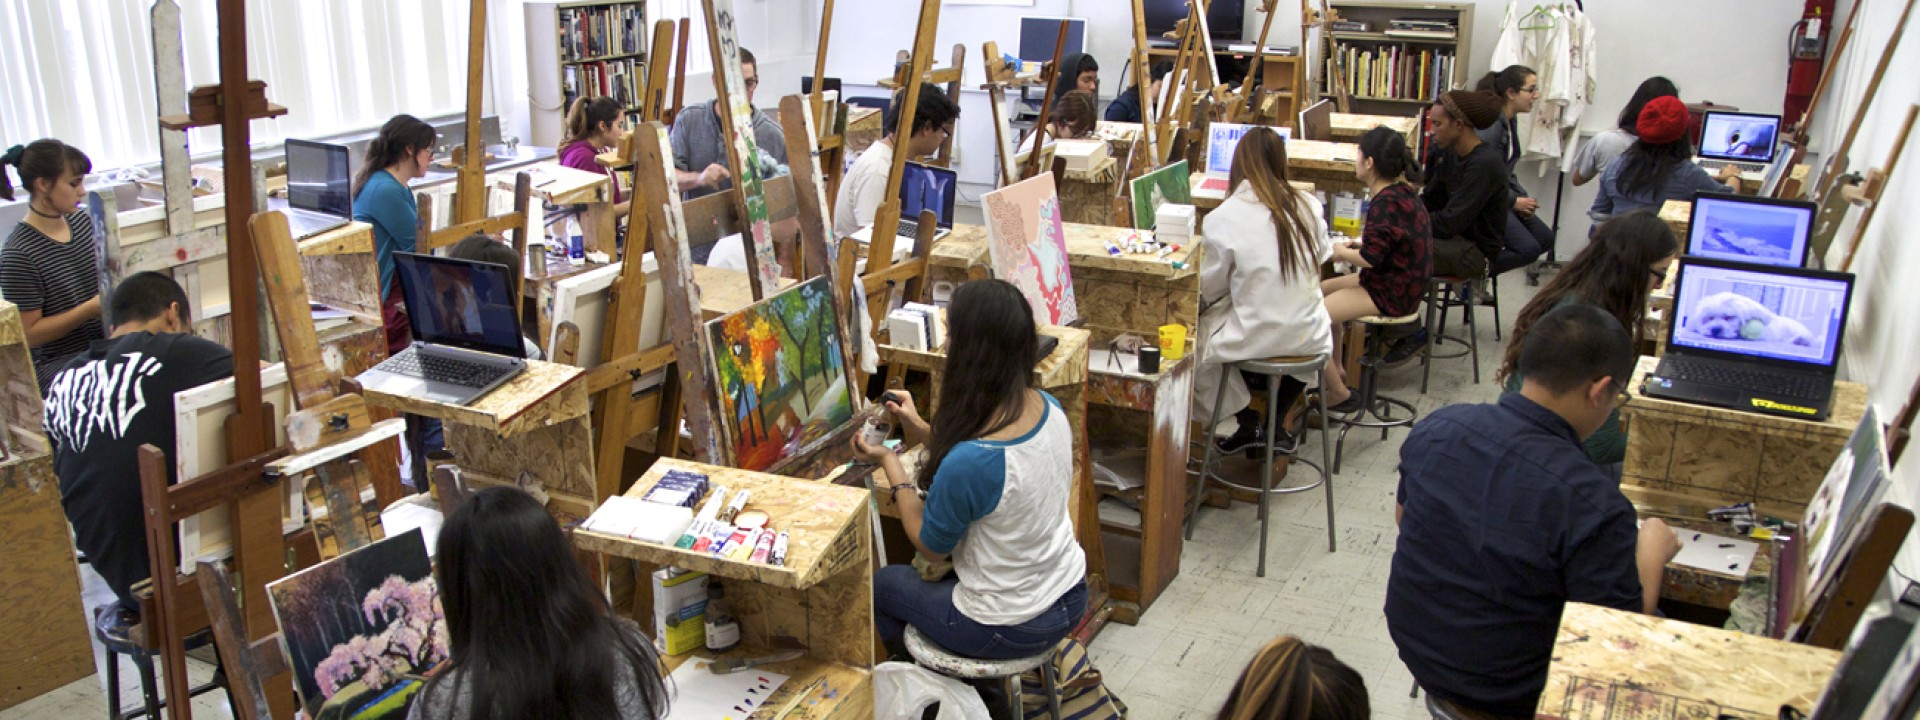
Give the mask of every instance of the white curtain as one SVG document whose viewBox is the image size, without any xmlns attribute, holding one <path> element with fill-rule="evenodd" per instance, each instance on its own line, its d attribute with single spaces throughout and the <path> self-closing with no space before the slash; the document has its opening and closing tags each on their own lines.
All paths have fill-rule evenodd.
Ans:
<svg viewBox="0 0 1920 720">
<path fill-rule="evenodd" d="M 250 0 L 247 4 L 249 74 L 267 83 L 269 99 L 290 109 L 289 115 L 251 125 L 254 145 L 273 145 L 287 137 L 320 136 L 376 127 L 396 113 L 425 117 L 464 110 L 469 0 Z M 52 136 L 84 149 L 100 169 L 155 162 L 159 157 L 154 66 L 151 47 L 150 0 L 0 0 L 0 101 L 0 148 Z M 214 0 L 180 0 L 187 87 L 218 83 L 217 14 Z M 189 150 L 196 155 L 220 149 L 218 128 L 190 132 Z M 489 0 L 490 25 L 517 18 L 523 10 L 517 0 Z M 489 47 L 489 78 L 503 79 L 508 62 L 524 62 L 496 47 Z M 487 101 L 507 95 L 494 79 Z"/>
</svg>

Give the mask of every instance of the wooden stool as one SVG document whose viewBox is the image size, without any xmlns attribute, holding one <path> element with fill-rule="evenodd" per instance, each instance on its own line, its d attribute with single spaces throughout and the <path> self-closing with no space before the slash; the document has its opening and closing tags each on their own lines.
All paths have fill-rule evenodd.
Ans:
<svg viewBox="0 0 1920 720">
<path fill-rule="evenodd" d="M 1256 570 L 1256 577 L 1264 577 L 1269 523 L 1269 496 L 1276 494 L 1290 494 L 1325 487 L 1328 518 L 1329 553 L 1336 549 L 1332 470 L 1338 466 L 1330 462 L 1328 433 L 1324 423 L 1320 432 L 1322 461 L 1318 464 L 1295 457 L 1295 461 L 1312 467 L 1321 474 L 1319 480 L 1310 484 L 1280 488 L 1273 487 L 1273 465 L 1274 443 L 1281 418 L 1288 410 L 1278 405 L 1278 392 L 1282 377 L 1311 373 L 1319 374 L 1323 388 L 1329 355 L 1273 358 L 1241 361 L 1225 365 L 1222 372 L 1244 372 L 1267 377 L 1267 407 L 1265 440 L 1259 451 L 1261 464 L 1261 485 L 1257 488 L 1240 485 L 1217 476 L 1213 470 L 1219 448 L 1212 436 L 1212 430 L 1218 423 L 1226 386 L 1225 378 L 1219 383 L 1204 437 L 1206 448 L 1199 475 L 1200 479 L 1189 500 L 1185 538 L 1191 541 L 1197 520 L 1198 507 L 1208 481 L 1259 493 L 1258 512 L 1261 524 L 1259 558 Z M 1319 410 L 1323 418 L 1327 417 L 1324 393 L 1320 393 Z"/>
<path fill-rule="evenodd" d="M 1454 276 L 1433 276 L 1428 282 L 1426 330 L 1429 344 L 1425 350 L 1421 394 L 1427 394 L 1433 359 L 1447 359 L 1471 355 L 1473 377 L 1476 384 L 1480 382 L 1477 348 L 1477 325 L 1473 311 L 1475 306 L 1469 299 L 1461 299 L 1459 295 L 1473 279 Z M 1434 352 L 1433 348 L 1448 338 L 1461 343 L 1462 337 L 1444 335 L 1448 311 L 1454 307 L 1463 307 L 1464 322 L 1468 329 L 1464 342 L 1469 349 L 1442 354 Z M 1499 311 L 1496 305 L 1496 325 Z"/>
<path fill-rule="evenodd" d="M 1049 713 L 1052 720 L 1061 720 L 1059 686 L 1053 662 L 1056 649 L 1050 648 L 1041 654 L 1024 658 L 999 660 L 972 658 L 959 655 L 937 645 L 912 625 L 907 625 L 904 638 L 907 649 L 918 665 L 946 676 L 962 680 L 991 680 L 1000 682 L 1005 690 L 1011 718 L 1024 718 L 1019 678 L 1021 674 L 1036 667 L 1040 668 L 1042 683 L 1048 694 Z"/>
<path fill-rule="evenodd" d="M 1355 427 L 1380 429 L 1382 440 L 1386 440 L 1389 427 L 1412 426 L 1418 412 L 1407 402 L 1379 394 L 1377 388 L 1378 369 L 1388 348 L 1382 332 L 1368 330 L 1366 351 L 1361 360 L 1361 377 L 1356 392 L 1362 400 L 1361 408 L 1345 418 L 1336 418 L 1323 411 L 1321 416 L 1323 428 L 1330 423 L 1340 423 L 1342 427 L 1336 440 L 1333 462 L 1333 470 L 1336 474 L 1343 460 L 1345 436 Z M 1381 327 L 1413 324 L 1421 320 L 1416 313 L 1400 317 L 1366 316 L 1355 320 L 1365 325 Z M 1425 360 L 1430 366 L 1432 346 L 1438 338 L 1430 332 L 1427 346 L 1423 351 Z M 1406 411 L 1404 417 L 1395 416 L 1395 408 Z"/>
</svg>

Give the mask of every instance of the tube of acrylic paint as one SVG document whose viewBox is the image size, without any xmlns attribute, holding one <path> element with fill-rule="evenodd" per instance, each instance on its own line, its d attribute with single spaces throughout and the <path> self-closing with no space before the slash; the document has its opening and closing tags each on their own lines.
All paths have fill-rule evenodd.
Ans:
<svg viewBox="0 0 1920 720">
<path fill-rule="evenodd" d="M 759 535 L 750 558 L 753 563 L 766 563 L 768 559 L 775 541 L 775 534 L 769 530 L 763 530 Z"/>
<path fill-rule="evenodd" d="M 731 523 L 748 502 L 750 494 L 750 490 L 742 489 L 736 494 L 731 502 L 726 505 L 719 515 L 718 519 L 724 522 Z"/>
<path fill-rule="evenodd" d="M 782 530 L 778 535 L 774 542 L 769 560 L 770 564 L 777 566 L 784 566 L 788 547 L 788 533 Z"/>
</svg>

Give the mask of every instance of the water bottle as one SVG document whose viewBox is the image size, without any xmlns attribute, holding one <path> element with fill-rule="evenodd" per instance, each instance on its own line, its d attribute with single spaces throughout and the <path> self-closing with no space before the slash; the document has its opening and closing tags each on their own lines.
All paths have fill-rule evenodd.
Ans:
<svg viewBox="0 0 1920 720">
<path fill-rule="evenodd" d="M 584 241 L 581 227 L 576 219 L 569 219 L 567 228 L 569 236 L 568 255 L 568 261 L 570 265 L 583 265 L 585 261 Z"/>
</svg>

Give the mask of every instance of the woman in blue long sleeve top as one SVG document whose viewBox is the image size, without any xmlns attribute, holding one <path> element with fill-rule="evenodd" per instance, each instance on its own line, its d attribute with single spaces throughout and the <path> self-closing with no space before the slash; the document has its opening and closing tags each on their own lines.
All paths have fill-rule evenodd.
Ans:
<svg viewBox="0 0 1920 720">
<path fill-rule="evenodd" d="M 1689 123 L 1686 107 L 1677 97 L 1654 98 L 1643 108 L 1636 127 L 1638 138 L 1628 151 L 1609 164 L 1602 175 L 1599 192 L 1588 214 L 1597 223 L 1627 212 L 1648 208 L 1657 211 L 1668 200 L 1690 200 L 1696 192 L 1736 192 L 1739 188 L 1739 170 L 1732 166 L 1723 167 L 1716 177 L 1692 161 L 1693 149 L 1686 135 Z"/>
<path fill-rule="evenodd" d="M 432 126 L 412 116 L 402 114 L 389 120 L 369 147 L 354 184 L 352 210 L 354 220 L 372 225 L 389 354 L 405 349 L 410 340 L 410 326 L 395 284 L 394 252 L 414 252 L 416 246 L 418 213 L 415 199 L 407 184 L 410 180 L 424 176 L 437 135 Z"/>
</svg>

